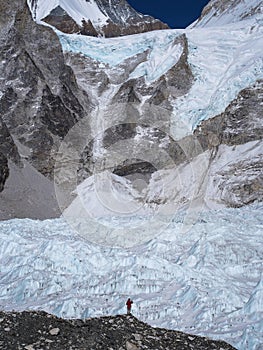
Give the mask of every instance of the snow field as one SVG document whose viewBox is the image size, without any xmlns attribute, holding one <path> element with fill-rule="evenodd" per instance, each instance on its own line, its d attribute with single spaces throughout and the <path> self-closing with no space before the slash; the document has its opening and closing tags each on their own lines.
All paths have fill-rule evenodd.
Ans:
<svg viewBox="0 0 263 350">
<path fill-rule="evenodd" d="M 196 22 L 198 27 L 210 27 L 221 26 L 235 23 L 245 19 L 249 17 L 259 21 L 261 17 L 260 12 L 263 13 L 263 6 L 261 0 L 242 0 L 240 1 L 227 2 L 223 3 L 223 11 L 219 8 L 219 12 L 211 8 L 210 10 L 200 21 Z M 211 0 L 209 5 L 218 4 L 218 0 Z M 252 14 L 256 8 L 259 9 Z M 194 25 L 193 23 L 190 27 Z"/>
</svg>

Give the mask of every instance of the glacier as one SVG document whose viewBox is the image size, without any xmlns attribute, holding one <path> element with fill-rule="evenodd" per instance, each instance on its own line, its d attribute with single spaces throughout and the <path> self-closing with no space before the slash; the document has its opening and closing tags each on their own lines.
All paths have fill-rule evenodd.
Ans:
<svg viewBox="0 0 263 350">
<path fill-rule="evenodd" d="M 150 49 L 152 52 L 150 56 L 150 60 L 160 59 L 165 52 L 167 55 L 167 49 L 171 49 L 174 39 L 182 33 L 182 30 L 162 30 L 114 38 L 103 38 L 105 37 L 96 38 L 74 34 L 66 34 L 59 31 L 55 30 L 60 40 L 64 52 L 80 53 L 104 64 L 113 67 L 118 65 L 125 60 Z M 174 65 L 177 62 L 168 62 L 168 64 L 164 61 L 164 65 L 163 70 L 164 72 Z"/>
<path fill-rule="evenodd" d="M 118 38 L 94 38 L 73 34 L 65 34 L 56 30 L 64 52 L 70 52 L 81 54 L 90 58 L 102 66 L 107 71 L 123 63 L 128 65 L 127 61 L 141 52 L 148 52 L 147 61 L 135 67 L 128 79 L 143 77 L 147 85 L 158 79 L 176 64 L 182 52 L 180 45 L 174 45 L 174 40 L 180 35 L 185 34 L 188 41 L 188 60 L 194 76 L 194 83 L 188 94 L 178 98 L 172 103 L 173 110 L 171 124 L 171 134 L 176 140 L 192 132 L 200 122 L 223 112 L 230 102 L 234 100 L 241 90 L 251 85 L 263 77 L 262 32 L 263 34 L 262 20 L 248 19 L 237 23 L 207 28 L 192 28 L 156 31 L 147 33 L 126 36 Z M 178 124 L 178 118 L 183 125 L 182 129 Z"/>
<path fill-rule="evenodd" d="M 93 243 L 72 229 L 68 222 L 63 218 L 41 221 L 25 219 L 14 219 L 0 223 L 0 283 L 1 287 L 0 304 L 2 310 L 42 309 L 65 318 L 79 317 L 84 318 L 95 316 L 125 313 L 125 300 L 130 296 L 134 299 L 133 313 L 136 317 L 153 325 L 199 334 L 227 341 L 240 350 L 258 350 L 263 342 L 262 332 L 263 322 L 262 235 L 263 229 L 262 204 L 258 203 L 238 209 L 224 209 L 200 212 L 198 218 L 186 233 L 181 230 L 186 215 L 183 210 L 167 218 L 167 222 L 155 237 L 129 248 L 124 248 Z M 93 220 L 93 227 L 103 225 L 108 233 L 115 227 L 123 226 L 122 239 L 125 239 L 125 227 L 132 225 L 139 234 L 144 230 L 145 217 L 135 215 L 121 220 L 113 217 Z M 150 237 L 152 226 L 146 225 Z"/>
</svg>

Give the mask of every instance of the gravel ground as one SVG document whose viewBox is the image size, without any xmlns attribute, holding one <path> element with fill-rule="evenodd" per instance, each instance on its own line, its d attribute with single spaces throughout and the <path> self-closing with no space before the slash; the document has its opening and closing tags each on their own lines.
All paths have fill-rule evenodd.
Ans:
<svg viewBox="0 0 263 350">
<path fill-rule="evenodd" d="M 80 350 L 138 350 L 142 349 L 157 350 L 167 350 L 174 349 L 183 350 L 187 349 L 200 350 L 233 350 L 234 348 L 225 342 L 212 340 L 207 338 L 175 331 L 157 328 L 154 328 L 140 321 L 131 315 L 122 315 L 88 319 L 84 320 L 65 320 L 41 311 L 39 312 L 24 312 L 19 313 L 11 312 L 10 313 L 0 312 L 0 350 L 7 350 L 23 349 L 30 350 L 43 349 Z"/>
</svg>

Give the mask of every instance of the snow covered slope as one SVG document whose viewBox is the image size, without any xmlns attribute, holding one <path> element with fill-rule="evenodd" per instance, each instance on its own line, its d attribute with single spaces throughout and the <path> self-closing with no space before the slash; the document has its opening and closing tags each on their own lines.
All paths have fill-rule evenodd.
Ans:
<svg viewBox="0 0 263 350">
<path fill-rule="evenodd" d="M 1 291 L 0 306 L 2 310 L 43 309 L 63 317 L 87 317 L 99 315 L 125 313 L 125 302 L 128 296 L 133 298 L 134 302 L 133 312 L 136 317 L 157 326 L 166 327 L 226 340 L 240 350 L 259 350 L 263 342 L 262 333 L 263 322 L 262 237 L 263 228 L 262 215 L 262 205 L 255 204 L 239 209 L 227 209 L 203 213 L 187 233 L 182 231 L 186 218 L 184 212 L 171 216 L 168 225 L 163 224 L 163 228 L 156 237 L 131 249 L 111 247 L 93 244 L 74 233 L 63 219 L 42 221 L 22 220 L 13 220 L 0 223 L 0 281 Z M 122 221 L 118 218 L 91 222 L 90 229 L 94 231 L 94 239 L 103 224 L 106 236 L 114 230 L 123 227 L 122 240 L 128 239 L 125 227 L 134 227 L 134 231 L 141 235 L 146 229 L 151 236 L 152 225 L 144 226 L 144 219 L 137 216 Z"/>
<path fill-rule="evenodd" d="M 216 0 L 211 0 L 205 8 L 204 8 L 200 17 L 197 21 L 189 26 L 192 27 L 194 26 L 199 27 L 206 27 L 221 26 L 227 24 L 238 22 L 245 19 L 249 18 L 253 18 L 256 22 L 262 20 L 263 6 L 263 2 L 258 0 L 232 0 L 228 1 Z"/>
</svg>

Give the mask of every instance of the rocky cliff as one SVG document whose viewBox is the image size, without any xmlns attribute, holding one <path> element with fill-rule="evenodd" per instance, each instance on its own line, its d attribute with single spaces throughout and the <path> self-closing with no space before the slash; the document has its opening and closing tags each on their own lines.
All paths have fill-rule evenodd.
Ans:
<svg viewBox="0 0 263 350">
<path fill-rule="evenodd" d="M 86 95 L 78 86 L 71 68 L 65 65 L 64 59 L 60 44 L 53 30 L 36 24 L 32 19 L 26 1 L 20 0 L 13 3 L 0 2 L 1 8 L 0 18 L 1 22 L 0 38 L 1 46 L 0 50 L 1 74 L 0 86 L 1 92 L 0 101 L 1 117 L 0 132 L 1 144 L 0 148 L 3 167 L 1 171 L 1 189 L 8 173 L 6 159 L 23 169 L 28 164 L 34 168 L 40 174 L 39 183 L 42 178 L 41 174 L 48 178 L 52 178 L 53 168 L 53 158 L 51 152 L 52 148 L 63 138 L 74 124 L 83 117 L 90 107 L 90 102 Z M 39 206 L 38 216 L 45 217 L 46 213 L 41 210 L 40 198 L 36 199 L 35 195 L 31 194 L 28 198 L 13 198 L 12 200 L 26 203 L 33 201 L 35 206 Z M 9 188 L 15 186 L 12 182 L 12 172 L 10 172 L 10 181 Z M 18 217 L 20 212 L 17 207 L 14 211 Z M 3 194 L 6 203 L 10 197 Z M 2 211 L 7 206 L 1 202 Z M 21 177 L 21 188 L 25 185 Z M 20 193 L 21 197 L 26 197 L 26 193 Z M 56 207 L 55 201 L 51 206 Z M 58 212 L 55 208 L 53 215 Z M 24 215 L 31 215 L 25 211 Z"/>
</svg>

